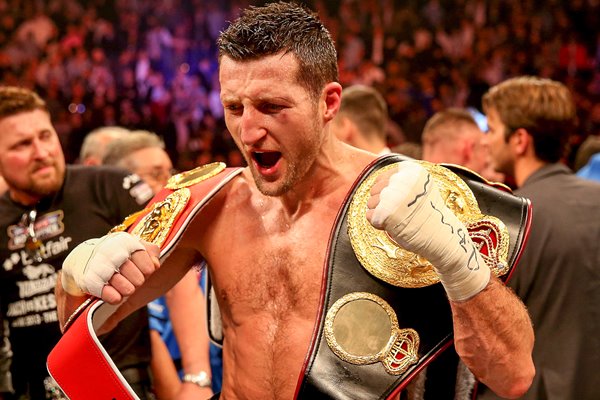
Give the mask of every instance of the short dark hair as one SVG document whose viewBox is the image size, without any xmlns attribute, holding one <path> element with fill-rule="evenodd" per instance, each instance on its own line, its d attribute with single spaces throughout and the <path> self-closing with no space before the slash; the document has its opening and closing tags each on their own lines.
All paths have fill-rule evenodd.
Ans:
<svg viewBox="0 0 600 400">
<path fill-rule="evenodd" d="M 221 33 L 217 42 L 219 50 L 219 61 L 225 56 L 237 61 L 255 60 L 267 56 L 282 53 L 292 53 L 298 61 L 299 65 L 297 78 L 300 84 L 307 89 L 314 98 L 319 96 L 324 86 L 329 82 L 338 81 L 337 55 L 333 41 L 328 31 L 318 18 L 317 14 L 298 4 L 283 2 L 277 2 L 261 7 L 252 6 L 243 11 L 242 15 L 231 24 L 225 31 Z"/>
<path fill-rule="evenodd" d="M 545 162 L 558 162 L 565 153 L 569 137 L 575 130 L 577 121 L 575 104 L 569 89 L 562 83 L 548 79 L 531 76 L 522 76 L 506 80 L 492 87 L 483 97 L 483 107 L 486 112 L 491 109 L 496 110 L 501 120 L 506 127 L 505 135 L 507 139 L 519 128 L 523 128 L 532 136 L 536 157 Z"/>
<path fill-rule="evenodd" d="M 4 118 L 24 112 L 34 111 L 39 109 L 44 111 L 49 112 L 47 107 L 45 101 L 34 92 L 26 88 L 10 86 L 0 86 L 0 118 Z"/>
</svg>

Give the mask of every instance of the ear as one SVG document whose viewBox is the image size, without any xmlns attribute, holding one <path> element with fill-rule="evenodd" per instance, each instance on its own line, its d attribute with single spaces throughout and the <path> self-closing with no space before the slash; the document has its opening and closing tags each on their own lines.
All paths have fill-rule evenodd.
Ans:
<svg viewBox="0 0 600 400">
<path fill-rule="evenodd" d="M 514 152 L 518 156 L 525 156 L 530 154 L 534 154 L 533 139 L 526 129 L 522 128 L 519 128 L 510 136 L 509 141 Z"/>
<path fill-rule="evenodd" d="M 461 161 L 461 165 L 468 165 L 473 156 L 474 148 L 474 142 L 470 139 L 468 139 L 463 141 L 459 150 L 460 152 Z"/>
<path fill-rule="evenodd" d="M 325 122 L 332 120 L 336 115 L 340 107 L 341 101 L 342 86 L 337 82 L 329 82 L 325 87 L 323 91 L 324 95 L 324 102 L 325 106 L 324 115 Z"/>
</svg>

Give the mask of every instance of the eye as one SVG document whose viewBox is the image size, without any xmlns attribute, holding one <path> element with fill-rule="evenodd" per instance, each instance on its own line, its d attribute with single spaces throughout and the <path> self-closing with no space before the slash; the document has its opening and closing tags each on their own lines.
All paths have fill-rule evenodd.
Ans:
<svg viewBox="0 0 600 400">
<path fill-rule="evenodd" d="M 272 103 L 265 103 L 261 105 L 261 111 L 268 114 L 272 114 L 277 113 L 284 109 L 285 108 L 284 106 Z"/>
<path fill-rule="evenodd" d="M 31 140 L 26 140 L 15 143 L 11 148 L 13 150 L 17 150 L 17 151 L 26 149 L 28 147 L 32 144 Z"/>
<path fill-rule="evenodd" d="M 51 131 L 47 130 L 40 132 L 40 139 L 45 140 L 51 139 L 52 135 Z"/>
<path fill-rule="evenodd" d="M 242 113 L 243 108 L 241 105 L 237 104 L 224 104 L 224 109 L 230 113 L 231 114 L 238 115 Z"/>
</svg>

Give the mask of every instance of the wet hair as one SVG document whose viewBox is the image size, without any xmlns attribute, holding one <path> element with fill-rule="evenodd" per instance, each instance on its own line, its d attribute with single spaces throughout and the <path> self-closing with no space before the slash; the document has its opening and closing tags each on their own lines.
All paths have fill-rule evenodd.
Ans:
<svg viewBox="0 0 600 400">
<path fill-rule="evenodd" d="M 386 102 L 381 94 L 374 88 L 363 85 L 354 85 L 347 88 L 343 89 L 339 114 L 345 116 L 355 123 L 361 134 L 370 140 L 376 138 L 386 141 L 386 128 L 388 120 L 388 110 Z"/>
<path fill-rule="evenodd" d="M 0 118 L 3 118 L 11 116 L 24 112 L 28 112 L 36 110 L 41 110 L 49 112 L 45 102 L 34 92 L 25 88 L 10 86 L 0 86 Z"/>
<path fill-rule="evenodd" d="M 324 86 L 329 82 L 338 81 L 337 55 L 333 41 L 328 31 L 321 22 L 316 14 L 298 4 L 282 2 L 277 2 L 261 7 L 252 6 L 244 10 L 241 16 L 232 23 L 226 30 L 221 33 L 217 42 L 220 61 L 224 56 L 236 61 L 256 60 L 266 56 L 290 53 L 294 55 L 299 65 L 297 76 L 298 81 L 314 98 L 318 98 Z"/>
<path fill-rule="evenodd" d="M 509 79 L 493 87 L 484 95 L 482 103 L 486 113 L 491 109 L 495 109 L 506 128 L 505 134 L 506 140 L 519 128 L 523 128 L 532 136 L 536 156 L 541 160 L 547 162 L 558 162 L 565 153 L 569 137 L 574 131 L 576 127 L 576 108 L 571 94 L 568 88 L 562 83 L 548 79 L 530 76 L 523 76 Z"/>
</svg>

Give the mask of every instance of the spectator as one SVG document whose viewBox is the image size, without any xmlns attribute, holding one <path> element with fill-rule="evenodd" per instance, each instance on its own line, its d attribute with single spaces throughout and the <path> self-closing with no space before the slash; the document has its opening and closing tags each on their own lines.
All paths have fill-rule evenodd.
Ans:
<svg viewBox="0 0 600 400">
<path fill-rule="evenodd" d="M 2 307 L 2 319 L 8 323 L 10 341 L 13 354 L 11 370 L 16 399 L 44 399 L 58 389 L 46 370 L 47 355 L 60 337 L 54 288 L 64 259 L 71 248 L 93 236 L 106 233 L 130 214 L 140 209 L 150 199 L 141 188 L 145 184 L 114 169 L 77 166 L 66 166 L 62 150 L 44 101 L 30 90 L 13 87 L 0 87 L 0 165 L 0 172 L 8 186 L 8 191 L 0 199 L 0 230 L 6 233 L 0 241 L 0 257 L 3 267 L 0 271 L 0 303 Z M 103 344 L 141 399 L 148 399 L 150 392 L 148 367 L 150 360 L 148 325 L 148 317 L 145 308 L 134 313 L 112 332 L 102 338 Z"/>
<path fill-rule="evenodd" d="M 336 117 L 332 123 L 331 128 L 336 136 L 343 141 L 353 146 L 380 155 L 392 152 L 387 145 L 386 134 L 386 126 L 388 122 L 388 115 L 387 106 L 383 97 L 376 89 L 362 85 L 354 85 L 343 90 L 340 110 Z"/>
<path fill-rule="evenodd" d="M 123 137 L 129 133 L 129 130 L 118 126 L 107 126 L 98 128 L 87 134 L 82 144 L 79 156 L 79 163 L 85 165 L 101 165 L 106 149 L 108 143 L 118 138 Z"/>
<path fill-rule="evenodd" d="M 481 130 L 470 112 L 465 109 L 451 108 L 435 113 L 427 122 L 424 128 L 422 136 L 423 148 L 422 159 L 430 162 L 455 164 L 463 166 L 489 179 L 493 180 L 489 170 L 490 158 L 489 150 L 486 136 Z"/>
<path fill-rule="evenodd" d="M 522 399 L 570 399 L 591 400 L 600 398 L 600 387 L 597 380 L 597 369 L 600 364 L 600 320 L 597 315 L 600 304 L 600 261 L 598 247 L 600 240 L 600 184 L 579 179 L 565 166 L 559 162 L 564 153 L 568 137 L 575 127 L 576 109 L 572 96 L 567 87 L 559 82 L 535 77 L 524 76 L 507 80 L 491 88 L 483 97 L 483 106 L 488 119 L 490 148 L 494 167 L 498 171 L 514 177 L 518 188 L 515 193 L 530 198 L 533 206 L 532 225 L 528 242 L 521 257 L 520 266 L 515 270 L 510 285 L 526 304 L 532 319 L 536 338 L 533 351 L 536 373 L 533 384 Z M 498 398 L 484 387 L 478 399 Z"/>
</svg>

